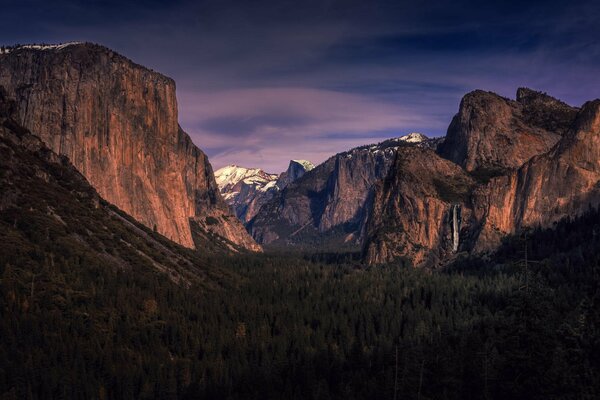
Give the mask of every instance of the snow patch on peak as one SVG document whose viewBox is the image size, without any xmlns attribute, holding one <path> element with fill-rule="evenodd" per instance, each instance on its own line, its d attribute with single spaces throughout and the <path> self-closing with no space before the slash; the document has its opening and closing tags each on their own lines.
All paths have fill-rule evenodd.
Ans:
<svg viewBox="0 0 600 400">
<path fill-rule="evenodd" d="M 299 164 L 303 167 L 305 171 L 309 171 L 313 169 L 315 167 L 313 163 L 307 160 L 292 160 L 290 161 Z"/>
<path fill-rule="evenodd" d="M 429 140 L 429 138 L 423 134 L 415 132 L 414 132 L 407 135 L 402 136 L 396 139 L 397 141 L 401 141 L 409 143 L 420 143 Z"/>
<path fill-rule="evenodd" d="M 232 208 L 237 216 L 244 223 L 248 222 L 258 211 L 263 204 L 272 198 L 279 189 L 277 185 L 279 176 L 276 174 L 270 174 L 259 168 L 246 168 L 231 164 L 215 171 L 215 180 L 224 199 Z"/>
<path fill-rule="evenodd" d="M 222 192 L 229 188 L 231 188 L 241 182 L 249 185 L 253 185 L 259 188 L 263 187 L 271 182 L 276 180 L 278 176 L 275 174 L 269 174 L 258 168 L 246 168 L 231 164 L 215 171 L 215 179 L 217 184 Z"/>
</svg>

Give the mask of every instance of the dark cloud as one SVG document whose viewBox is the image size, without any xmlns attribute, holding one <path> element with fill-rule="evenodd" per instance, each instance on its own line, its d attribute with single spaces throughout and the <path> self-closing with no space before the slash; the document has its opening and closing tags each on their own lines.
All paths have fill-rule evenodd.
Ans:
<svg viewBox="0 0 600 400">
<path fill-rule="evenodd" d="M 437 135 L 443 134 L 464 93 L 477 88 L 496 91 L 511 98 L 519 85 L 541 89 L 575 105 L 599 96 L 600 28 L 600 5 L 595 1 L 505 1 L 487 2 L 467 0 L 444 1 L 272 0 L 78 1 L 0 0 L 3 17 L 0 32 L 4 44 L 85 40 L 104 44 L 140 63 L 171 76 L 177 81 L 181 123 L 200 147 L 206 150 L 216 167 L 231 163 L 261 166 L 275 172 L 284 168 L 289 158 L 307 158 L 317 163 L 332 154 L 350 147 L 413 131 Z"/>
</svg>

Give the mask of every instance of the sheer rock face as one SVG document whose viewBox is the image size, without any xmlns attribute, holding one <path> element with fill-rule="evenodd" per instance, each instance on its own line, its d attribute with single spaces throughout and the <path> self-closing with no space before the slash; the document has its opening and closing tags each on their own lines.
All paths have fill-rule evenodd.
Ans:
<svg viewBox="0 0 600 400">
<path fill-rule="evenodd" d="M 367 263 L 388 262 L 405 256 L 418 266 L 433 266 L 448 261 L 456 251 L 485 252 L 495 249 L 503 237 L 528 227 L 547 226 L 565 217 L 577 215 L 592 207 L 600 206 L 600 99 L 586 103 L 581 109 L 567 108 L 560 102 L 539 93 L 521 89 L 517 96 L 528 116 L 528 123 L 546 129 L 555 129 L 554 135 L 559 139 L 552 148 L 542 154 L 534 154 L 515 169 L 505 163 L 501 175 L 486 180 L 473 169 L 469 170 L 469 162 L 477 159 L 477 153 L 467 155 L 465 164 L 458 165 L 432 154 L 418 153 L 423 149 L 412 149 L 400 153 L 386 180 L 377 186 L 373 206 L 369 214 L 363 250 Z M 465 126 L 473 126 L 493 113 L 498 114 L 497 110 L 478 108 L 470 117 L 474 122 L 466 122 Z M 502 113 L 507 110 L 507 103 L 496 96 L 494 100 Z M 455 223 L 453 219 L 454 210 L 460 210 Z M 454 251 L 455 239 L 458 226 L 458 245 Z M 555 114 L 551 107 L 559 107 Z M 446 147 L 442 153 L 452 150 Z"/>
<path fill-rule="evenodd" d="M 305 173 L 313 169 L 314 169 L 314 165 L 309 161 L 305 160 L 290 160 L 287 170 L 281 173 L 278 178 L 276 185 L 279 190 L 283 190 L 291 183 L 302 177 Z"/>
<path fill-rule="evenodd" d="M 461 241 L 455 241 L 455 229 L 461 229 L 461 220 L 469 220 L 471 212 L 468 200 L 470 192 L 476 183 L 467 172 L 457 165 L 439 156 L 433 151 L 427 148 L 411 147 L 399 149 L 396 160 L 387 178 L 377 184 L 372 208 L 367 221 L 364 248 L 366 261 L 371 264 L 385 263 L 400 258 L 409 259 L 416 265 L 434 266 L 453 253 L 455 245 L 462 246 Z M 456 222 L 454 222 L 454 209 L 456 209 Z"/>
<path fill-rule="evenodd" d="M 453 119 L 448 129 L 446 139 L 439 149 L 440 155 L 460 165 L 468 171 L 499 174 L 508 169 L 518 168 L 534 156 L 549 151 L 569 128 L 579 110 L 544 94 L 527 89 L 522 88 L 517 91 L 517 101 L 509 100 L 493 93 L 478 90 L 465 95 L 461 102 L 458 113 Z"/>
<path fill-rule="evenodd" d="M 385 177 L 394 161 L 397 148 L 404 146 L 426 146 L 429 140 L 424 136 L 418 140 L 413 136 L 408 135 L 402 138 L 392 139 L 378 144 L 359 147 L 332 157 L 310 171 L 276 195 L 274 199 L 264 205 L 248 226 L 253 236 L 259 243 L 296 245 L 317 248 L 343 246 L 358 247 L 366 215 L 371 204 L 374 184 Z"/>
<path fill-rule="evenodd" d="M 72 163 L 90 182 L 102 196 L 148 227 L 153 228 L 167 237 L 187 247 L 194 247 L 190 224 L 191 218 L 203 228 L 223 236 L 234 245 L 254 250 L 260 249 L 235 218 L 229 218 L 230 212 L 220 196 L 206 155 L 193 144 L 190 138 L 178 125 L 175 84 L 173 80 L 138 65 L 104 47 L 88 44 L 76 44 L 46 49 L 19 48 L 0 56 L 0 84 L 7 89 L 9 97 L 16 99 L 19 111 L 19 122 L 40 137 L 55 152 L 68 156 Z"/>
<path fill-rule="evenodd" d="M 488 185 L 477 190 L 474 194 L 474 203 L 478 205 L 476 218 L 482 222 L 482 229 L 474 250 L 482 251 L 492 249 L 499 243 L 501 237 L 525 227 L 546 226 L 565 217 L 579 214 L 591 206 L 596 208 L 600 202 L 600 99 L 584 104 L 572 127 L 552 150 L 545 154 L 533 158 L 517 170 L 505 176 L 492 179 Z"/>
<path fill-rule="evenodd" d="M 39 245 L 40 233 L 46 231 L 46 239 L 59 240 L 71 247 L 76 254 L 82 252 L 111 267 L 127 270 L 141 267 L 152 268 L 161 273 L 164 279 L 170 279 L 183 287 L 189 287 L 194 283 L 211 284 L 205 268 L 205 258 L 199 256 L 196 251 L 186 249 L 147 228 L 100 197 L 97 192 L 67 158 L 52 151 L 36 136 L 17 122 L 19 116 L 15 102 L 7 98 L 4 90 L 0 85 L 0 222 L 0 240 L 10 239 L 3 248 L 4 256 L 27 252 Z M 227 243 L 214 242 L 215 250 L 223 253 L 228 252 Z M 53 259 L 52 253 L 48 253 L 49 259 Z"/>
</svg>

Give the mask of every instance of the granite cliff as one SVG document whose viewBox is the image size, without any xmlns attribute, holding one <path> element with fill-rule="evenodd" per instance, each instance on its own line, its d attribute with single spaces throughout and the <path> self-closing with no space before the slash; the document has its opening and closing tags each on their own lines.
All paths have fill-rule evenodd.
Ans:
<svg viewBox="0 0 600 400">
<path fill-rule="evenodd" d="M 516 100 L 507 99 L 494 93 L 477 90 L 464 96 L 457 114 L 451 121 L 445 140 L 438 151 L 440 155 L 460 165 L 470 172 L 493 174 L 502 174 L 505 170 L 519 167 L 533 156 L 549 151 L 569 128 L 578 110 L 547 95 L 521 87 L 517 92 Z"/>
<path fill-rule="evenodd" d="M 207 283 L 214 286 L 210 281 L 211 272 L 206 265 L 206 261 L 198 252 L 180 246 L 141 224 L 102 198 L 80 172 L 76 170 L 67 157 L 57 154 L 47 147 L 40 139 L 18 123 L 19 114 L 17 104 L 6 97 L 6 92 L 0 86 L 0 240 L 3 246 L 2 256 L 7 260 L 28 258 L 47 265 L 46 270 L 62 263 L 68 258 L 80 260 L 91 271 L 100 264 L 102 268 L 127 270 L 141 268 L 156 272 L 160 278 L 166 278 L 184 286 Z M 208 245 L 214 246 L 213 251 L 227 252 L 227 244 L 211 241 Z M 58 247 L 64 252 L 55 252 Z M 27 268 L 29 264 L 17 266 Z"/>
<path fill-rule="evenodd" d="M 526 228 L 545 227 L 563 218 L 575 216 L 600 203 L 600 100 L 591 101 L 578 108 L 569 106 L 545 94 L 527 89 L 518 89 L 516 102 L 491 93 L 478 91 L 466 95 L 448 130 L 448 135 L 436 154 L 400 154 L 385 181 L 377 184 L 374 200 L 365 229 L 366 234 L 362 249 L 367 263 L 388 262 L 406 256 L 417 265 L 434 266 L 446 262 L 458 252 L 486 252 L 495 249 L 503 237 Z"/>
<path fill-rule="evenodd" d="M 376 183 L 374 190 L 374 199 L 365 224 L 364 247 L 366 261 L 371 264 L 383 263 L 402 257 L 411 260 L 416 265 L 435 265 L 455 252 L 461 243 L 455 235 L 460 229 L 461 221 L 469 217 L 469 210 L 464 205 L 475 185 L 475 180 L 466 171 L 456 164 L 439 156 L 432 149 L 415 147 L 399 148 L 388 177 Z"/>
<path fill-rule="evenodd" d="M 277 188 L 281 190 L 285 189 L 288 185 L 300 178 L 309 171 L 315 167 L 310 161 L 304 160 L 290 160 L 289 164 L 287 169 L 278 176 L 276 183 Z"/>
<path fill-rule="evenodd" d="M 583 105 L 571 127 L 557 144 L 548 152 L 533 158 L 517 169 L 504 176 L 492 179 L 489 184 L 474 191 L 473 204 L 477 206 L 475 219 L 483 225 L 474 249 L 482 251 L 487 250 L 498 244 L 503 236 L 526 227 L 547 226 L 567 216 L 572 217 L 580 214 L 591 207 L 597 207 L 600 202 L 600 100 L 593 100 Z"/>
<path fill-rule="evenodd" d="M 175 84 L 173 80 L 139 65 L 104 47 L 85 43 L 75 43 L 57 46 L 24 46 L 11 49 L 0 55 L 0 84 L 6 88 L 9 97 L 16 100 L 19 123 L 36 134 L 55 152 L 66 156 L 103 197 L 148 227 L 187 247 L 196 247 L 192 231 L 209 235 L 217 235 L 230 243 L 232 248 L 260 249 L 229 210 L 219 193 L 210 164 L 205 154 L 193 144 L 190 138 L 178 124 Z"/>
</svg>

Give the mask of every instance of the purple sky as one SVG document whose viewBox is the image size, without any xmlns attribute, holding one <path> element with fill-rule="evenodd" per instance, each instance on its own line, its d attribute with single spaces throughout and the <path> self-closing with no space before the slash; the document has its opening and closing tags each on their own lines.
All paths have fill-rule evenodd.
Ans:
<svg viewBox="0 0 600 400">
<path fill-rule="evenodd" d="M 468 91 L 479 88 L 513 97 L 517 87 L 525 86 L 544 91 L 575 105 L 600 96 L 600 6 L 594 1 L 497 2 L 492 4 L 472 1 L 289 1 L 285 0 L 239 1 L 78 1 L 0 0 L 4 16 L 0 31 L 3 44 L 87 40 L 111 47 L 137 62 L 174 78 L 177 83 L 181 125 L 208 155 L 215 169 L 231 163 L 279 172 L 285 169 L 289 159 L 307 159 L 318 164 L 332 154 L 357 146 L 416 131 L 433 136 L 443 135 L 462 97 Z"/>
</svg>

